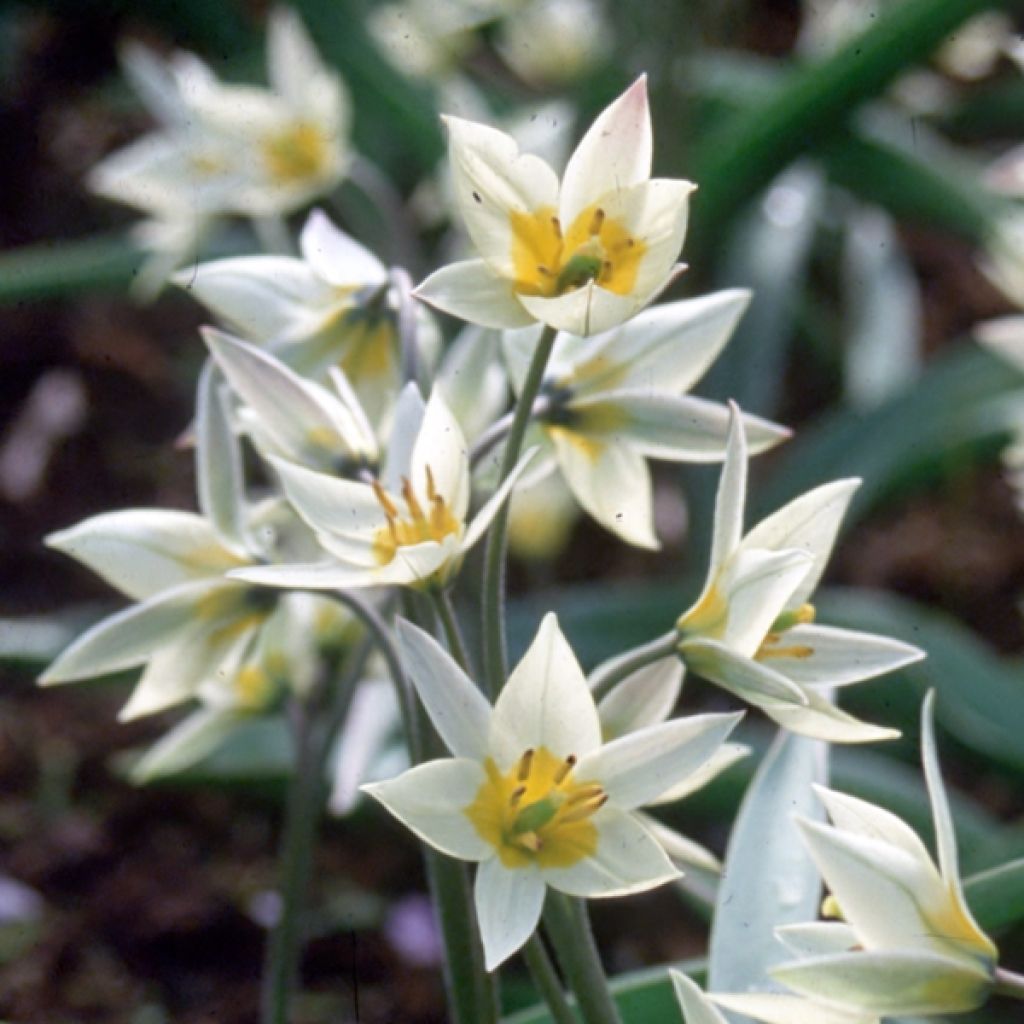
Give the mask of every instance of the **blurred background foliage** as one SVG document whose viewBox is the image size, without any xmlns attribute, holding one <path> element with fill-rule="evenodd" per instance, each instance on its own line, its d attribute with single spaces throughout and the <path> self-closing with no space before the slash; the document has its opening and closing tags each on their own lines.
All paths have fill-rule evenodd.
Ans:
<svg viewBox="0 0 1024 1024">
<path fill-rule="evenodd" d="M 971 0 L 905 0 L 882 4 L 784 0 L 684 0 L 588 5 L 576 39 L 531 30 L 526 1 L 495 4 L 441 45 L 427 73 L 411 32 L 397 34 L 397 57 L 382 47 L 380 5 L 354 0 L 297 0 L 295 5 L 354 95 L 354 142 L 377 176 L 339 188 L 331 206 L 345 228 L 417 276 L 440 261 L 452 243 L 437 210 L 444 145 L 438 119 L 456 71 L 498 120 L 534 113 L 556 96 L 570 136 L 642 69 L 650 73 L 658 172 L 699 182 L 679 295 L 744 284 L 756 295 L 739 331 L 701 391 L 794 426 L 796 438 L 754 466 L 753 517 L 830 478 L 864 476 L 821 606 L 823 621 L 891 634 L 926 648 L 927 662 L 856 690 L 850 709 L 904 730 L 904 740 L 881 748 L 835 750 L 834 785 L 892 808 L 927 836 L 930 826 L 916 754 L 920 695 L 934 686 L 971 903 L 1017 969 L 1024 967 L 1024 628 L 1024 527 L 999 457 L 1019 416 L 1021 376 L 972 341 L 973 324 L 1014 310 L 978 267 L 1013 202 L 985 185 L 984 167 L 1024 136 L 1024 79 L 1006 51 L 1022 27 L 1019 5 Z M 103 586 L 40 547 L 46 532 L 110 508 L 151 505 L 192 508 L 191 458 L 174 444 L 188 424 L 200 352 L 197 306 L 175 290 L 142 307 L 127 292 L 142 258 L 127 235 L 128 213 L 87 195 L 80 180 L 98 159 L 148 126 L 117 70 L 117 43 L 126 38 L 197 51 L 229 78 L 259 80 L 264 4 L 239 0 L 3 0 L 0 4 L 0 239 L 0 669 L 0 838 L 0 1014 L 17 1021 L 240 1022 L 252 1020 L 280 797 L 291 753 L 282 721 L 255 719 L 197 768 L 142 791 L 126 784 L 123 769 L 166 723 L 113 724 L 125 679 L 38 694 L 33 677 L 79 629 L 112 606 Z M 301 1021 L 441 1020 L 441 994 L 412 840 L 363 812 L 330 826 L 318 857 L 315 936 L 306 956 Z M 587 667 L 668 627 L 699 585 L 717 470 L 690 468 L 658 475 L 657 514 L 665 549 L 654 556 L 623 548 L 581 521 L 554 558 L 523 558 L 513 568 L 512 642 L 520 649 L 544 610 L 554 608 Z M 698 880 L 595 912 L 609 965 L 616 971 L 702 954 L 715 880 Z M 719 851 L 759 753 L 684 804 L 680 824 Z M 671 1020 L 669 989 L 661 969 L 619 981 L 629 1021 Z M 221 234 L 205 257 L 252 247 L 243 225 Z M 688 683 L 686 702 L 713 709 L 723 696 Z M 763 752 L 769 730 L 754 720 L 743 738 Z M 968 1018 L 978 1024 L 1009 1019 L 997 1004 Z M 532 1001 L 528 989 L 508 986 L 509 1010 Z"/>
</svg>

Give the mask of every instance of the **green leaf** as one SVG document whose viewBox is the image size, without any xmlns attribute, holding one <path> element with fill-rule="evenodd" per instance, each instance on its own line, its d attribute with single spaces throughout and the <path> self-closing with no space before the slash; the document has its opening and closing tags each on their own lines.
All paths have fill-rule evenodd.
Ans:
<svg viewBox="0 0 1024 1024">
<path fill-rule="evenodd" d="M 826 782 L 825 744 L 802 737 L 780 732 L 762 761 L 743 800 L 729 840 L 710 939 L 709 988 L 718 991 L 745 991 L 763 983 L 767 970 L 790 957 L 775 936 L 776 927 L 815 919 L 822 889 L 818 873 L 799 836 L 794 814 L 815 819 L 823 818 L 823 808 L 810 786 Z"/>
<path fill-rule="evenodd" d="M 965 894 L 971 909 L 983 929 L 995 933 L 1006 930 L 1024 921 L 1024 856 L 986 871 L 970 876 L 964 880 Z"/>
<path fill-rule="evenodd" d="M 785 166 L 808 149 L 808 140 L 823 141 L 836 134 L 860 105 L 883 92 L 901 73 L 923 60 L 965 20 L 995 5 L 984 0 L 910 0 L 888 6 L 872 27 L 847 43 L 833 56 L 794 73 L 774 95 L 732 119 L 701 145 L 695 160 L 695 179 L 702 185 L 699 201 L 694 204 L 693 236 L 701 248 L 715 243 L 733 213 L 771 181 Z"/>
</svg>

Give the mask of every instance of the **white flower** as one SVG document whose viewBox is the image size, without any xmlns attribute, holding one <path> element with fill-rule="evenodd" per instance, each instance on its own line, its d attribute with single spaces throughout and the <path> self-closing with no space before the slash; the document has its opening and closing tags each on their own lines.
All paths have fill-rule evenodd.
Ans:
<svg viewBox="0 0 1024 1024">
<path fill-rule="evenodd" d="M 644 891 L 678 876 L 663 850 L 632 811 L 657 797 L 706 762 L 737 722 L 739 715 L 705 715 L 658 724 L 602 745 L 600 720 L 582 671 L 550 613 L 492 709 L 474 684 L 427 634 L 403 622 L 398 625 L 403 661 L 435 727 L 454 756 L 422 764 L 391 781 L 364 787 L 424 841 L 452 856 L 477 863 L 475 899 L 487 967 L 493 970 L 520 947 L 537 927 L 547 885 L 576 897 L 592 898 Z"/>
<path fill-rule="evenodd" d="M 279 565 L 241 570 L 237 578 L 272 586 L 329 589 L 383 585 L 444 586 L 457 571 L 466 552 L 480 539 L 530 458 L 530 452 L 468 524 L 466 520 L 470 499 L 469 459 L 461 429 L 436 389 L 425 405 L 415 385 L 409 384 L 403 392 L 398 405 L 383 477 L 370 483 L 344 479 L 312 471 L 282 460 L 272 460 L 287 496 L 297 513 L 312 527 L 329 560 L 309 565 Z"/>
<path fill-rule="evenodd" d="M 848 503 L 860 481 L 851 479 L 826 484 L 800 496 L 745 533 L 743 527 L 747 469 L 747 453 L 742 419 L 734 406 L 726 457 L 717 496 L 709 573 L 701 597 L 678 619 L 679 652 L 686 666 L 749 701 L 790 731 L 834 742 L 865 742 L 896 737 L 896 731 L 863 723 L 836 708 L 826 696 L 828 690 L 884 674 L 923 658 L 922 650 L 882 636 L 814 624 L 815 610 L 808 601 L 822 576 Z"/>
<path fill-rule="evenodd" d="M 599 116 L 571 156 L 561 182 L 549 165 L 536 156 L 521 154 L 513 137 L 484 125 L 448 116 L 452 170 L 459 211 L 480 258 L 440 268 L 418 287 L 416 294 L 441 310 L 483 326 L 515 328 L 539 321 L 581 336 L 604 331 L 624 321 L 648 304 L 672 280 L 685 233 L 691 182 L 651 178 L 652 136 L 645 78 L 641 78 Z"/>
<path fill-rule="evenodd" d="M 298 238 L 302 258 L 262 255 L 206 262 L 176 275 L 174 282 L 191 293 L 222 321 L 245 338 L 266 347 L 297 372 L 318 379 L 332 367 L 340 368 L 355 388 L 371 420 L 378 425 L 391 408 L 400 383 L 400 347 L 397 323 L 397 302 L 386 267 L 370 251 L 336 227 L 321 210 L 311 212 Z M 429 361 L 437 343 L 436 329 L 425 309 L 418 307 L 419 347 Z"/>
<path fill-rule="evenodd" d="M 631 544 L 648 548 L 659 547 L 653 528 L 652 485 L 646 460 L 650 458 L 679 462 L 710 462 L 723 458 L 730 414 L 724 405 L 684 394 L 701 378 L 727 342 L 749 299 L 748 291 L 734 289 L 650 308 L 621 326 L 589 339 L 559 335 L 540 392 L 548 407 L 536 417 L 548 445 L 547 468 L 558 467 L 580 505 L 603 526 Z M 520 389 L 539 335 L 539 327 L 505 334 L 505 351 L 514 387 Z M 753 449 L 759 453 L 789 435 L 786 429 L 753 416 L 744 417 Z"/>
<path fill-rule="evenodd" d="M 271 89 L 222 84 L 205 64 L 192 55 L 178 54 L 166 62 L 139 47 L 125 49 L 124 70 L 158 123 L 158 129 L 103 160 L 90 174 L 89 186 L 101 195 L 140 208 L 162 225 L 190 224 L 194 233 L 209 217 L 222 214 L 240 214 L 259 217 L 291 212 L 332 187 L 344 175 L 348 162 L 349 101 L 340 79 L 322 64 L 298 16 L 281 8 L 272 14 L 268 28 L 268 67 Z"/>
</svg>

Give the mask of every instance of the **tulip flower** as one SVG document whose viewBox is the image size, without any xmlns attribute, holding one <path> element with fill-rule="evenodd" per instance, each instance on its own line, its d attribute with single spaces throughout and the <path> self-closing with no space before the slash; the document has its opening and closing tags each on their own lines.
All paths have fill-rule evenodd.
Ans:
<svg viewBox="0 0 1024 1024">
<path fill-rule="evenodd" d="M 634 812 L 698 769 L 717 749 L 741 716 L 704 715 L 657 724 L 603 744 L 598 712 L 582 671 L 550 613 L 492 708 L 476 686 L 431 637 L 407 623 L 399 622 L 398 637 L 404 664 L 433 724 L 453 756 L 419 765 L 392 780 L 363 787 L 422 840 L 455 858 L 477 863 L 475 901 L 487 968 L 492 971 L 527 941 L 538 923 L 547 887 L 585 899 L 645 891 L 678 876 L 678 871 Z"/>
<path fill-rule="evenodd" d="M 437 308 L 483 327 L 515 328 L 538 321 L 580 336 L 602 332 L 628 319 L 653 300 L 680 269 L 676 262 L 685 235 L 691 182 L 651 178 L 652 134 L 645 80 L 643 76 L 597 118 L 571 156 L 562 179 L 539 157 L 520 153 L 514 138 L 491 127 L 453 117 L 445 118 L 457 205 L 479 258 L 453 264 L 436 271 L 420 285 L 415 294 Z"/>
<path fill-rule="evenodd" d="M 747 467 L 747 452 L 743 421 L 734 406 L 725 461 L 717 496 L 709 573 L 701 596 L 677 621 L 678 651 L 687 667 L 752 703 L 790 731 L 834 742 L 866 742 L 895 737 L 896 731 L 863 723 L 836 708 L 824 694 L 832 687 L 841 687 L 892 671 L 925 656 L 918 648 L 882 636 L 814 624 L 815 608 L 808 602 L 823 573 L 845 511 L 859 481 L 853 478 L 826 484 L 800 496 L 745 533 L 743 528 Z"/>
</svg>

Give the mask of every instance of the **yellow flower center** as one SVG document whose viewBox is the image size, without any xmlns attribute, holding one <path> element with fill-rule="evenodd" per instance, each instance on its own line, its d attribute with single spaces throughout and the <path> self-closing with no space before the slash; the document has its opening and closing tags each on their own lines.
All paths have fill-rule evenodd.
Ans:
<svg viewBox="0 0 1024 1024">
<path fill-rule="evenodd" d="M 491 757 L 484 764 L 487 777 L 465 813 L 481 837 L 495 848 L 503 866 L 523 867 L 533 863 L 546 868 L 568 867 L 593 854 L 597 848 L 598 832 L 591 819 L 608 799 L 599 783 L 576 781 L 573 777 L 576 759 L 573 755 L 561 760 L 545 747 L 527 750 L 510 770 L 503 774 Z"/>
<path fill-rule="evenodd" d="M 566 294 L 593 281 L 605 289 L 623 295 L 631 292 L 635 285 L 639 264 L 646 249 L 645 244 L 632 236 L 620 219 L 607 216 L 603 207 L 593 204 L 582 211 L 565 232 L 552 206 L 543 207 L 531 213 L 514 211 L 510 214 L 515 290 L 524 295 L 551 297 Z"/>
<path fill-rule="evenodd" d="M 262 156 L 269 175 L 277 184 L 292 184 L 317 176 L 323 169 L 328 159 L 328 145 L 323 133 L 318 126 L 309 122 L 301 121 L 264 139 L 262 145 Z"/>
<path fill-rule="evenodd" d="M 398 501 L 386 492 L 380 482 L 375 480 L 372 485 L 376 497 L 386 515 L 386 525 L 378 529 L 373 542 L 373 549 L 379 565 L 389 564 L 399 547 L 418 544 L 428 541 L 442 542 L 447 535 L 459 535 L 463 525 L 448 506 L 443 496 L 437 492 L 432 473 L 428 465 L 426 472 L 427 509 L 420 503 L 410 481 L 404 478 L 402 484 L 401 499 L 407 510 L 406 516 L 400 512 Z"/>
</svg>

